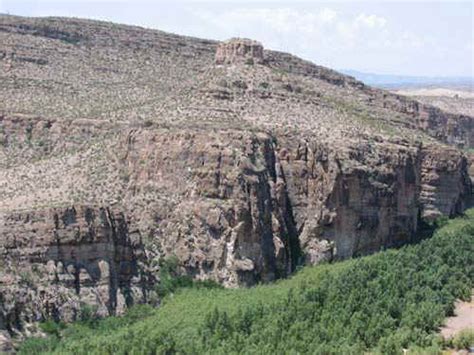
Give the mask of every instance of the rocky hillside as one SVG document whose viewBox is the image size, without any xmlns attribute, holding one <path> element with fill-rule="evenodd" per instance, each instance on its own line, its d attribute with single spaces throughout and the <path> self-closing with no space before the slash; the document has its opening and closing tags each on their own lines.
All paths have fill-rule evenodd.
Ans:
<svg viewBox="0 0 474 355">
<path fill-rule="evenodd" d="M 356 256 L 413 241 L 423 226 L 441 216 L 453 216 L 463 211 L 472 197 L 467 158 L 459 148 L 474 148 L 473 117 L 448 113 L 396 94 L 368 87 L 354 79 L 287 54 L 264 49 L 257 41 L 234 39 L 221 43 L 110 23 L 65 18 L 25 18 L 1 15 L 0 24 L 0 222 L 0 341 L 8 345 L 10 336 L 34 332 L 33 322 L 47 318 L 73 320 L 91 306 L 100 315 L 114 314 L 135 303 L 159 301 L 153 291 L 161 260 L 176 255 L 184 272 L 198 279 L 211 279 L 230 287 L 271 280 L 288 275 L 297 265 Z"/>
<path fill-rule="evenodd" d="M 440 87 L 438 88 L 429 88 L 407 89 L 396 90 L 395 93 L 412 97 L 418 101 L 438 107 L 447 112 L 472 116 L 474 115 L 474 88 L 463 90 Z"/>
</svg>

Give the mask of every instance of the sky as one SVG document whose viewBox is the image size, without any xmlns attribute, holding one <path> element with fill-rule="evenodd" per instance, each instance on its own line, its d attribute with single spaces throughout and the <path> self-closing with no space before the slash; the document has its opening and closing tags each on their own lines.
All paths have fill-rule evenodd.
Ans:
<svg viewBox="0 0 474 355">
<path fill-rule="evenodd" d="M 267 48 L 289 52 L 321 65 L 337 69 L 349 69 L 372 73 L 425 76 L 474 76 L 474 1 L 367 1 L 363 2 L 349 1 L 293 1 L 289 0 L 259 1 L 204 1 L 94 0 L 0 0 L 0 13 L 28 16 L 65 16 L 98 19 L 158 29 L 179 34 L 212 39 L 223 40 L 233 37 L 245 37 L 258 40 Z"/>
</svg>

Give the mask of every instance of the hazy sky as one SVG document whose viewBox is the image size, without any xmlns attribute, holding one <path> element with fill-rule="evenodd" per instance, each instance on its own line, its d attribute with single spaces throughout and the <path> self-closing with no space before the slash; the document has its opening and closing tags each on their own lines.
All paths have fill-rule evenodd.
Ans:
<svg viewBox="0 0 474 355">
<path fill-rule="evenodd" d="M 169 1 L 119 0 L 97 1 L 87 0 L 57 1 L 29 0 L 0 0 L 0 12 L 28 16 L 68 16 L 101 19 L 159 29 L 176 33 L 221 40 L 236 36 L 253 38 L 262 42 L 265 47 L 290 52 L 319 64 L 340 69 L 351 69 L 379 73 L 436 76 L 474 76 L 474 45 L 473 2 L 427 2 L 400 1 L 396 2 L 378 1 L 361 2 L 279 1 Z"/>
</svg>

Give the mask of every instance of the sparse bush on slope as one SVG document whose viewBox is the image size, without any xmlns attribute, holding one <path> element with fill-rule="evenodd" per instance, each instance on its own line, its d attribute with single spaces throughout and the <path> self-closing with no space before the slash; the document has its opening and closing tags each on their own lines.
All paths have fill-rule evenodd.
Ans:
<svg viewBox="0 0 474 355">
<path fill-rule="evenodd" d="M 160 281 L 156 288 L 157 294 L 162 298 L 171 294 L 180 289 L 187 288 L 223 288 L 221 285 L 214 281 L 210 280 L 194 280 L 191 276 L 180 273 L 179 268 L 179 261 L 177 257 L 173 256 L 162 261 L 160 268 L 160 276 L 159 274 Z"/>
<path fill-rule="evenodd" d="M 137 307 L 124 317 L 114 317 L 85 325 L 81 323 L 69 326 L 63 330 L 59 341 L 30 339 L 23 344 L 21 353 L 46 352 L 87 354 L 161 354 L 184 353 L 189 354 L 214 353 L 279 353 L 359 354 L 369 350 L 385 354 L 399 354 L 404 348 L 417 347 L 438 351 L 442 344 L 436 333 L 444 318 L 452 314 L 455 299 L 469 299 L 474 281 L 474 210 L 469 210 L 464 217 L 450 221 L 430 238 L 420 243 L 358 259 L 306 268 L 290 279 L 248 289 L 198 289 L 188 288 L 167 296 L 159 309 Z"/>
</svg>

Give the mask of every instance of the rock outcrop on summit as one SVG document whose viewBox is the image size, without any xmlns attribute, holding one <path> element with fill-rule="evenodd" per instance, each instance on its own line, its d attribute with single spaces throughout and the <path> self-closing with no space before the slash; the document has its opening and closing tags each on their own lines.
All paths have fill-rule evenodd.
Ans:
<svg viewBox="0 0 474 355">
<path fill-rule="evenodd" d="M 381 90 L 372 88 L 347 76 L 287 54 L 263 49 L 259 42 L 238 38 L 222 43 L 174 35 L 158 31 L 89 20 L 0 16 L 0 36 L 3 46 L 0 53 L 0 197 L 0 345 L 7 349 L 10 337 L 34 332 L 34 322 L 47 319 L 74 320 L 90 307 L 100 316 L 120 313 L 129 305 L 144 302 L 160 303 L 154 292 L 161 260 L 176 256 L 183 272 L 197 279 L 211 279 L 230 287 L 266 282 L 289 275 L 299 265 L 352 257 L 415 241 L 423 227 L 440 217 L 460 214 L 471 201 L 470 163 L 463 149 L 474 147 L 472 117 L 445 113 L 439 109 Z"/>
<path fill-rule="evenodd" d="M 263 46 L 259 42 L 247 39 L 234 38 L 219 44 L 216 51 L 215 62 L 217 64 L 230 64 L 234 63 L 236 64 L 240 63 L 249 64 L 263 64 L 264 60 Z"/>
</svg>

